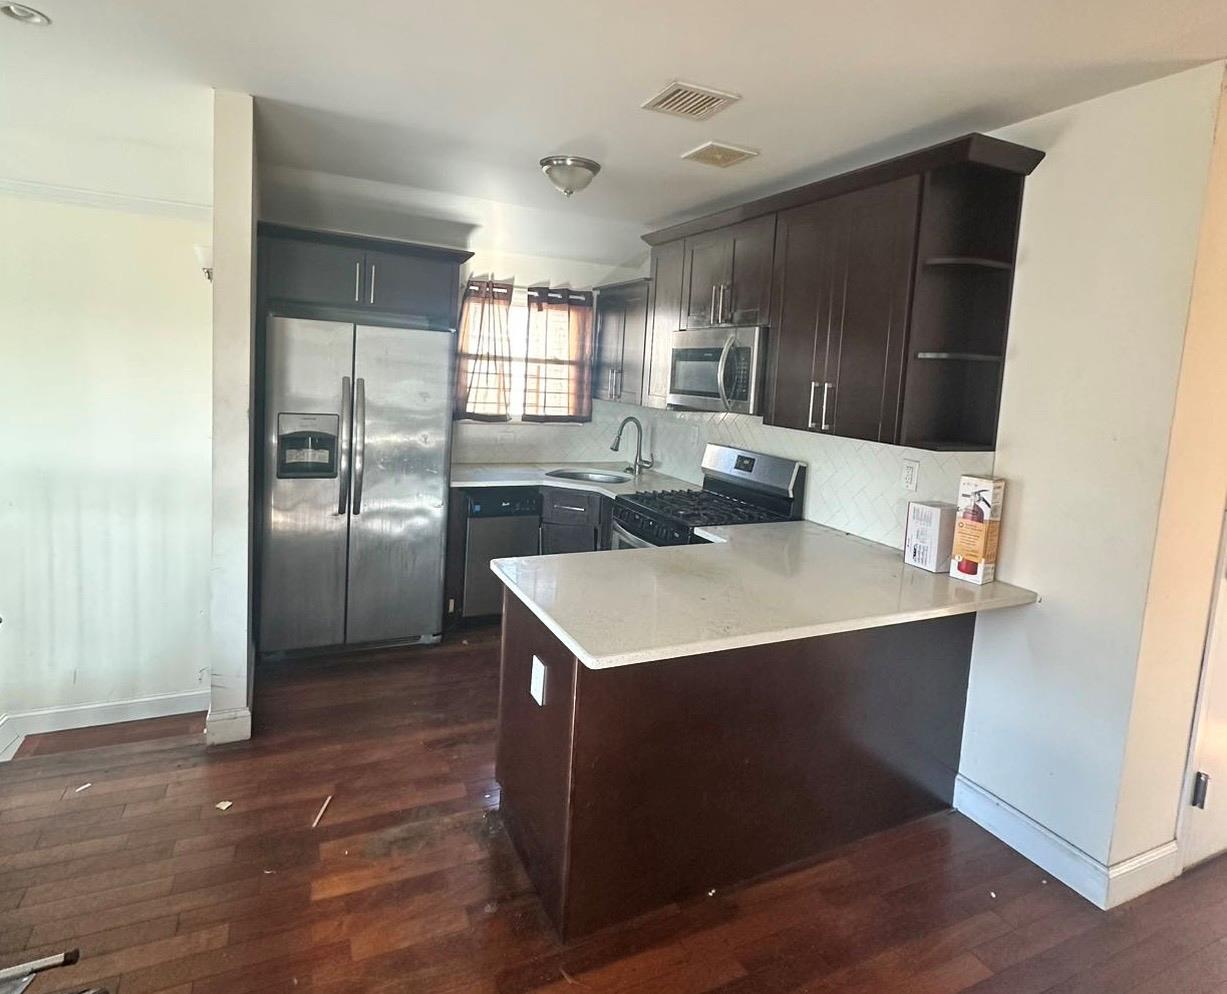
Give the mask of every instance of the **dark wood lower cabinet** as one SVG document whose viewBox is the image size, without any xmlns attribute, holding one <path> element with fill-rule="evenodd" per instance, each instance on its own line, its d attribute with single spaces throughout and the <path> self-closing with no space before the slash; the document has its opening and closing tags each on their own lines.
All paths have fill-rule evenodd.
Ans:
<svg viewBox="0 0 1227 994">
<path fill-rule="evenodd" d="M 660 906 L 814 859 L 828 849 L 951 805 L 960 752 L 974 614 L 601 670 L 587 669 L 515 596 L 505 593 L 496 774 L 505 824 L 557 929 L 567 940 Z M 544 703 L 539 705 L 529 690 L 534 655 L 546 666 Z"/>
<path fill-rule="evenodd" d="M 545 555 L 577 552 L 596 551 L 598 547 L 598 529 L 590 525 L 570 525 L 543 523 L 541 530 L 541 553 Z"/>
</svg>

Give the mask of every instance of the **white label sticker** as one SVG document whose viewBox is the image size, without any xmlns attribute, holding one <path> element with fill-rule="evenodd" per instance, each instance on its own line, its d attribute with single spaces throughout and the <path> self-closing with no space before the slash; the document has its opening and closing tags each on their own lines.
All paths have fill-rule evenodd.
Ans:
<svg viewBox="0 0 1227 994">
<path fill-rule="evenodd" d="M 325 464 L 329 462 L 330 452 L 325 449 L 287 449 L 286 454 L 286 464 L 298 463 Z"/>
</svg>

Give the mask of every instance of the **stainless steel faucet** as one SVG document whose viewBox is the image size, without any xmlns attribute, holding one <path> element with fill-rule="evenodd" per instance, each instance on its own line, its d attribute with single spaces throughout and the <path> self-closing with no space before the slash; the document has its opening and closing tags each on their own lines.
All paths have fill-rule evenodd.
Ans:
<svg viewBox="0 0 1227 994">
<path fill-rule="evenodd" d="M 633 465 L 626 467 L 637 477 L 643 469 L 651 469 L 654 465 L 654 459 L 644 459 L 642 454 L 643 426 L 637 417 L 627 416 L 621 421 L 616 434 L 610 447 L 612 451 L 619 451 L 623 433 L 628 423 L 633 424 L 637 430 L 635 452 Z"/>
</svg>

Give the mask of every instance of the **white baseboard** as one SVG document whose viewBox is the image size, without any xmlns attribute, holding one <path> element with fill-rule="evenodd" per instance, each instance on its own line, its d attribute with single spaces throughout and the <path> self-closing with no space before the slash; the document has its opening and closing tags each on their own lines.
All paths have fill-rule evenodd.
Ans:
<svg viewBox="0 0 1227 994">
<path fill-rule="evenodd" d="M 1107 908 L 1115 907 L 1180 876 L 1184 869 L 1178 842 L 1173 840 L 1136 856 L 1112 864 L 1109 868 L 1108 895 Z"/>
<path fill-rule="evenodd" d="M 1100 908 L 1108 909 L 1126 902 L 1180 875 L 1182 868 L 1178 844 L 1174 840 L 1131 858 L 1109 866 L 1076 847 L 1024 813 L 960 774 L 956 779 L 953 807 Z"/>
<path fill-rule="evenodd" d="M 206 690 L 160 695 L 118 702 L 94 703 L 55 708 L 46 708 L 0 716 L 0 762 L 11 760 L 26 735 L 103 725 L 208 710 L 210 693 Z"/>
<path fill-rule="evenodd" d="M 23 738 L 23 734 L 18 731 L 15 723 L 6 712 L 5 714 L 0 714 L 0 762 L 6 761 L 14 755 Z"/>
<path fill-rule="evenodd" d="M 249 708 L 238 708 L 219 711 L 210 710 L 206 722 L 207 741 L 209 745 L 215 745 L 248 740 L 251 736 L 251 713 Z"/>
</svg>

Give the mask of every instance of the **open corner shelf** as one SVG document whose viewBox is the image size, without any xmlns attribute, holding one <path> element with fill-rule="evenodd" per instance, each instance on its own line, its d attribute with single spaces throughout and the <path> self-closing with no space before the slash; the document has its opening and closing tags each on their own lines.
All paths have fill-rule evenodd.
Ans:
<svg viewBox="0 0 1227 994">
<path fill-rule="evenodd" d="M 919 360 L 950 361 L 994 363 L 1002 363 L 1005 357 L 999 354 L 963 351 L 918 351 L 915 356 Z"/>
<path fill-rule="evenodd" d="M 928 267 L 966 267 L 999 271 L 1010 271 L 1014 266 L 1009 262 L 978 256 L 934 256 L 926 259 L 923 264 Z"/>
</svg>

